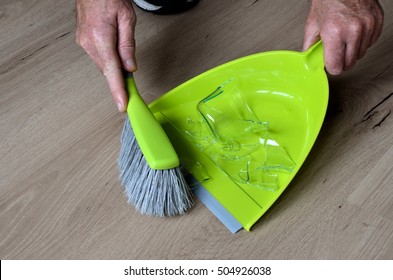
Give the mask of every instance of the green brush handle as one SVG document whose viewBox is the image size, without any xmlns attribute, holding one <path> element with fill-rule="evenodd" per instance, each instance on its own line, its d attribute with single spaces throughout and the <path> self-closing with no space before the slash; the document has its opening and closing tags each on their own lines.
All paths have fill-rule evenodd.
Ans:
<svg viewBox="0 0 393 280">
<path fill-rule="evenodd" d="M 162 170 L 174 168 L 179 166 L 179 160 L 178 156 L 165 132 L 160 124 L 156 119 L 140 95 L 137 88 L 132 74 L 128 73 L 125 76 L 125 84 L 129 99 L 127 109 L 128 116 L 135 136 L 141 150 L 150 168 L 155 169 Z"/>
</svg>

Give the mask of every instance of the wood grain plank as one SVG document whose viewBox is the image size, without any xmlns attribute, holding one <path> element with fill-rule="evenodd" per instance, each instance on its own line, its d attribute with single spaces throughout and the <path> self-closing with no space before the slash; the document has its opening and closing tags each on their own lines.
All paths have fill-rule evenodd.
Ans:
<svg viewBox="0 0 393 280">
<path fill-rule="evenodd" d="M 393 191 L 391 183 L 393 182 L 393 147 L 391 147 L 383 156 L 374 167 L 367 175 L 362 182 L 348 198 L 350 202 L 370 211 L 376 213 L 393 222 Z"/>
</svg>

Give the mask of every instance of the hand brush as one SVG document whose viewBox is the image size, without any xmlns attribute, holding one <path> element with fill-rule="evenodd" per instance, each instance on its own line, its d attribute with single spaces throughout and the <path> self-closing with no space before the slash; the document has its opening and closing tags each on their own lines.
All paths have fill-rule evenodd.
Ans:
<svg viewBox="0 0 393 280">
<path fill-rule="evenodd" d="M 137 210 L 143 214 L 154 216 L 170 216 L 182 214 L 194 204 L 191 197 L 191 192 L 184 178 L 179 166 L 179 159 L 170 141 L 162 127 L 141 97 L 136 86 L 134 79 L 131 73 L 125 73 L 125 84 L 129 99 L 127 108 L 127 112 L 121 138 L 121 148 L 118 162 L 120 173 L 120 180 L 124 187 L 128 202 L 133 205 Z"/>
</svg>

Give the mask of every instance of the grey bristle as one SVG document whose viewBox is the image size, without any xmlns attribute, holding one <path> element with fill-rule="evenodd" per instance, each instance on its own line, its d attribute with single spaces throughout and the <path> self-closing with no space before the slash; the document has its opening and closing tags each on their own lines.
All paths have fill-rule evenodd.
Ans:
<svg viewBox="0 0 393 280">
<path fill-rule="evenodd" d="M 182 214 L 193 205 L 192 195 L 190 190 L 179 167 L 165 170 L 155 170 L 150 168 L 141 151 L 135 137 L 128 117 L 126 117 L 121 138 L 121 146 L 118 163 L 120 174 L 120 180 L 125 189 L 125 193 L 129 203 L 133 205 L 137 210 L 143 214 L 153 216 L 172 216 Z"/>
</svg>

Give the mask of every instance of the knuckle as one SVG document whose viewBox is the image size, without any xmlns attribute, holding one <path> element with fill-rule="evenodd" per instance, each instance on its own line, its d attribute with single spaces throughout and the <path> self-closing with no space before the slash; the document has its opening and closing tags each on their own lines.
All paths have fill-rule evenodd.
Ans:
<svg viewBox="0 0 393 280">
<path fill-rule="evenodd" d="M 103 66 L 102 72 L 105 77 L 108 77 L 112 75 L 118 70 L 119 70 L 119 67 L 116 65 L 112 63 L 108 63 Z"/>
<path fill-rule="evenodd" d="M 319 33 L 319 28 L 317 23 L 315 22 L 306 22 L 305 26 L 304 27 L 304 32 L 306 35 L 307 36 L 317 36 Z"/>
<path fill-rule="evenodd" d="M 127 40 L 120 41 L 119 44 L 119 48 L 122 49 L 135 49 L 136 44 L 134 39 L 132 38 L 127 38 Z"/>
<path fill-rule="evenodd" d="M 114 70 L 112 69 L 114 68 L 107 65 L 105 65 L 102 70 L 103 75 L 106 77 L 108 77 Z"/>
<path fill-rule="evenodd" d="M 80 37 L 76 36 L 75 38 L 75 42 L 80 46 L 83 46 L 81 45 L 81 41 Z"/>
<path fill-rule="evenodd" d="M 89 42 L 86 37 L 80 34 L 77 34 L 76 39 L 77 44 L 83 48 L 83 49 L 88 50 L 89 48 Z"/>
<path fill-rule="evenodd" d="M 135 13 L 134 10 L 131 10 L 130 13 L 128 13 L 126 17 L 130 23 L 131 25 L 135 25 L 137 21 L 137 18 Z"/>
<path fill-rule="evenodd" d="M 385 12 L 381 9 L 379 9 L 379 15 L 382 20 L 383 20 L 385 16 Z"/>
<path fill-rule="evenodd" d="M 326 24 L 321 32 L 321 33 L 326 34 L 330 34 L 333 36 L 341 37 L 342 32 L 343 34 L 343 29 L 342 25 L 341 25 L 334 21 L 333 21 L 326 23 Z"/>
<path fill-rule="evenodd" d="M 99 43 L 105 40 L 105 32 L 103 28 L 97 27 L 93 27 L 91 30 L 91 36 L 93 41 L 97 43 Z"/>
<path fill-rule="evenodd" d="M 349 28 L 349 32 L 351 32 L 353 34 L 359 34 L 363 32 L 363 25 L 361 20 L 357 19 L 353 19 L 351 23 L 348 27 Z"/>
<path fill-rule="evenodd" d="M 92 31 L 92 29 L 87 29 L 87 26 L 86 28 L 78 29 L 77 28 L 76 35 L 76 43 L 88 52 L 93 48 L 94 43 L 94 37 Z"/>
<path fill-rule="evenodd" d="M 129 9 L 123 9 L 119 11 L 119 15 L 122 19 L 123 20 L 132 26 L 134 26 L 135 25 L 137 21 L 137 17 L 135 11 L 131 8 L 127 8 Z"/>
<path fill-rule="evenodd" d="M 75 35 L 75 40 L 78 45 L 81 46 L 82 40 L 83 37 L 79 28 L 77 28 Z"/>
<path fill-rule="evenodd" d="M 384 12 L 381 8 L 381 11 L 380 9 L 377 17 L 377 21 L 380 26 L 382 26 L 382 23 L 383 25 L 385 14 L 384 16 Z"/>
<path fill-rule="evenodd" d="M 363 23 L 367 31 L 368 30 L 373 30 L 376 22 L 376 19 L 373 15 L 369 14 L 368 14 L 363 17 Z"/>
</svg>

